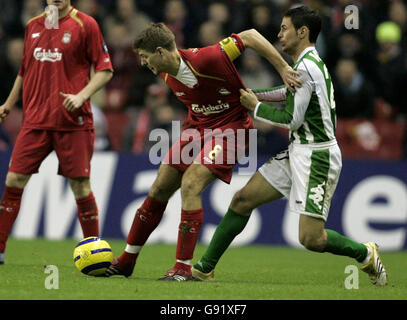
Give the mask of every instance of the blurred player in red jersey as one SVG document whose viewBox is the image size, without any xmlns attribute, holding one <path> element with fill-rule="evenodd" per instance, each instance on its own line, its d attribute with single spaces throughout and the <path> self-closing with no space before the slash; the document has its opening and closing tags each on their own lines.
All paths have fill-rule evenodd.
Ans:
<svg viewBox="0 0 407 320">
<path fill-rule="evenodd" d="M 296 78 L 297 73 L 291 69 L 272 45 L 254 29 L 234 34 L 219 43 L 206 47 L 187 50 L 177 50 L 175 42 L 175 35 L 162 23 L 154 23 L 141 33 L 135 40 L 134 47 L 141 59 L 142 65 L 146 66 L 155 74 L 161 76 L 174 93 L 188 108 L 188 117 L 183 125 L 181 137 L 172 147 L 160 166 L 157 177 L 150 190 L 146 199 L 135 215 L 127 240 L 127 245 L 122 255 L 113 261 L 105 274 L 131 276 L 140 250 L 161 220 L 168 201 L 177 189 L 181 188 L 182 205 L 181 220 L 179 227 L 175 265 L 159 280 L 182 281 L 191 279 L 191 261 L 202 223 L 203 217 L 201 194 L 205 188 L 217 178 L 229 184 L 236 161 L 236 155 L 248 148 L 248 132 L 253 126 L 251 117 L 240 102 L 239 89 L 245 88 L 233 62 L 248 46 L 269 60 L 278 71 L 287 85 L 302 85 Z M 199 153 L 187 161 L 182 157 L 191 147 L 187 129 L 196 129 L 197 137 L 193 137 L 193 141 L 199 144 Z M 246 138 L 243 144 L 229 142 L 226 132 L 235 133 L 240 129 L 246 132 Z M 220 135 L 206 136 L 203 129 L 219 129 Z M 230 159 L 235 159 L 231 164 Z"/>
<path fill-rule="evenodd" d="M 0 204 L 0 263 L 4 263 L 6 242 L 10 231 L 19 211 L 23 191 L 32 174 L 37 173 L 42 162 L 54 149 L 59 159 L 59 174 L 68 178 L 77 203 L 79 220 L 85 237 L 98 236 L 98 209 L 90 186 L 90 163 L 93 152 L 94 134 L 93 121 L 89 98 L 110 80 L 113 74 L 113 70 L 107 48 L 98 25 L 93 18 L 73 8 L 70 0 L 47 0 L 48 8 L 57 7 L 54 13 L 49 10 L 29 21 L 26 26 L 23 58 L 19 72 L 8 98 L 0 108 L 0 123 L 4 120 L 22 94 L 23 102 L 23 123 L 12 153 L 9 170 L 7 174 L 4 192 Z M 92 65 L 96 73 L 90 78 Z"/>
</svg>

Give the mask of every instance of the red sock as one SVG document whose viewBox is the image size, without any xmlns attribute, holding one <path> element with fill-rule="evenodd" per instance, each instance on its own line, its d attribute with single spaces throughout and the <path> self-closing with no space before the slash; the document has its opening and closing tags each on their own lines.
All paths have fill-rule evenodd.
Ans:
<svg viewBox="0 0 407 320">
<path fill-rule="evenodd" d="M 96 202 L 92 191 L 87 197 L 78 199 L 76 200 L 78 212 L 78 216 L 79 220 L 83 233 L 84 238 L 93 236 L 98 237 L 99 235 L 99 229 L 98 210 Z"/>
<path fill-rule="evenodd" d="M 24 189 L 15 188 L 11 188 L 6 186 L 4 190 L 3 197 L 0 203 L 0 252 L 4 252 L 6 247 L 6 242 L 15 220 L 19 212 L 23 191 Z"/>
<path fill-rule="evenodd" d="M 164 212 L 168 202 L 160 202 L 151 198 L 148 195 L 141 207 L 137 211 L 134 218 L 132 225 L 127 238 L 127 244 L 132 245 L 139 246 L 143 246 L 146 242 L 151 233 L 156 229 L 162 218 Z M 118 259 L 121 264 L 128 266 L 133 267 L 139 254 L 140 253 L 129 253 L 125 251 Z"/>
<path fill-rule="evenodd" d="M 160 202 L 153 199 L 148 196 L 142 205 L 137 211 L 135 216 L 129 233 L 127 239 L 127 244 L 141 246 L 143 246 L 146 242 L 151 233 L 156 229 L 162 218 L 164 212 L 168 202 Z"/>
<path fill-rule="evenodd" d="M 182 209 L 181 216 L 181 221 L 179 225 L 178 240 L 177 245 L 176 258 L 179 260 L 189 260 L 193 258 L 193 254 L 199 235 L 203 220 L 203 209 L 187 211 Z"/>
</svg>

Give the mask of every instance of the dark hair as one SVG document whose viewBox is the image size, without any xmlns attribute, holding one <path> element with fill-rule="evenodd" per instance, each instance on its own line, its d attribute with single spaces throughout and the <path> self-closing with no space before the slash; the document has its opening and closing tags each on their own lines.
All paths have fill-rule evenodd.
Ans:
<svg viewBox="0 0 407 320">
<path fill-rule="evenodd" d="M 175 37 L 173 33 L 164 23 L 160 22 L 161 23 L 152 23 L 137 36 L 134 42 L 133 49 L 136 50 L 140 49 L 145 50 L 149 52 L 155 52 L 157 47 L 162 47 L 167 50 L 171 51 L 175 49 Z"/>
<path fill-rule="evenodd" d="M 290 17 L 293 25 L 296 30 L 304 26 L 306 26 L 309 30 L 309 40 L 311 43 L 315 43 L 319 34 L 321 30 L 321 18 L 317 12 L 317 11 L 310 8 L 306 6 L 300 6 L 288 10 L 284 15 L 284 17 Z"/>
</svg>

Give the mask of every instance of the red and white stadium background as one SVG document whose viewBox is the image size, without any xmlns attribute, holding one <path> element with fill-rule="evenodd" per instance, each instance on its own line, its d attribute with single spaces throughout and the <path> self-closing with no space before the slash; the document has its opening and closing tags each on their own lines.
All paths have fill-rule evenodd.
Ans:
<svg viewBox="0 0 407 320">
<path fill-rule="evenodd" d="M 333 199 L 327 226 L 361 242 L 376 241 L 383 250 L 394 250 L 407 249 L 407 163 L 402 161 L 344 160 L 340 181 Z M 138 156 L 131 154 L 112 152 L 95 152 L 92 162 L 92 186 L 100 212 L 100 228 L 102 237 L 125 239 L 136 210 L 141 204 L 154 180 L 158 166 L 150 163 L 148 156 Z M 17 238 L 28 238 L 43 237 L 48 239 L 81 238 L 81 232 L 76 217 L 76 206 L 73 195 L 66 180 L 57 174 L 58 161 L 54 153 L 44 161 L 39 173 L 32 177 L 24 193 L 20 214 L 13 228 L 11 236 Z M 287 212 L 287 200 L 280 200 L 274 203 L 265 205 L 255 210 L 244 232 L 235 239 L 234 245 L 260 244 L 300 246 L 298 240 L 298 215 Z M 203 193 L 204 213 L 204 222 L 199 241 L 204 244 L 208 243 L 217 225 L 226 211 L 234 193 L 246 183 L 251 176 L 239 174 L 237 170 L 230 185 L 217 180 Z M 165 214 L 159 226 L 150 237 L 149 243 L 176 243 L 181 204 L 180 195 L 178 191 L 170 201 Z M 10 153 L 0 153 L 0 181 L 4 181 L 8 166 Z M 258 157 L 258 164 L 261 165 L 267 158 Z"/>
</svg>

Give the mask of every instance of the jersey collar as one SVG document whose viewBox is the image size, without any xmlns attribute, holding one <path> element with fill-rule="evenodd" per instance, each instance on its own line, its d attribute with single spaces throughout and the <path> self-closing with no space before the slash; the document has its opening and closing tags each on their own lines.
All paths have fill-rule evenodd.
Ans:
<svg viewBox="0 0 407 320">
<path fill-rule="evenodd" d="M 71 14 L 75 8 L 72 6 L 71 7 L 71 8 L 67 14 L 67 15 L 62 18 L 59 19 L 59 21 L 65 20 L 66 19 L 70 17 L 71 15 Z"/>
<path fill-rule="evenodd" d="M 298 57 L 296 63 L 302 59 L 302 57 L 310 51 L 315 50 L 315 46 L 310 46 L 306 48 L 305 48 Z"/>
<path fill-rule="evenodd" d="M 192 88 L 197 84 L 197 79 L 194 74 L 190 69 L 185 62 L 181 56 L 180 60 L 180 64 L 178 72 L 175 78 L 179 81 L 186 85 L 187 87 Z"/>
</svg>

